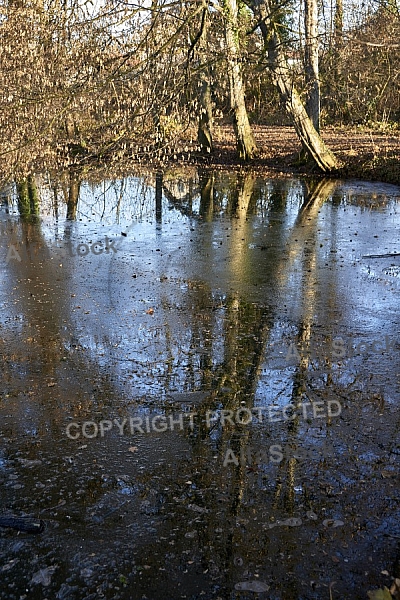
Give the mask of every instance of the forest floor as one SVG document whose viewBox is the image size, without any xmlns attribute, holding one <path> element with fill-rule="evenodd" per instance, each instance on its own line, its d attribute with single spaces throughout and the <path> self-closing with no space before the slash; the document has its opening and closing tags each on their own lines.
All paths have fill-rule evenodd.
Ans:
<svg viewBox="0 0 400 600">
<path fill-rule="evenodd" d="M 383 133 L 376 130 L 359 129 L 346 127 L 338 128 L 329 127 L 322 130 L 322 137 L 327 145 L 341 161 L 342 166 L 335 176 L 339 175 L 348 178 L 354 178 L 383 181 L 400 185 L 400 132 Z M 264 172 L 269 171 L 271 175 L 280 174 L 313 173 L 313 168 L 309 165 L 299 164 L 300 143 L 292 126 L 254 126 L 253 130 L 260 153 L 258 158 L 251 163 L 251 167 Z M 243 167 L 236 154 L 233 128 L 227 124 L 215 128 L 214 137 L 215 148 L 213 153 L 207 157 L 197 156 L 196 162 L 207 166 L 224 167 L 228 165 L 232 167 Z"/>
</svg>

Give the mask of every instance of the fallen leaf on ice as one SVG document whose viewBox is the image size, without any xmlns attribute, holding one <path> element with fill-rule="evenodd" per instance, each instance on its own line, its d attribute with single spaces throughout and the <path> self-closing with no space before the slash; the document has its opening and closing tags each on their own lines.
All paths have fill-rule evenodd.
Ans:
<svg viewBox="0 0 400 600">
<path fill-rule="evenodd" d="M 41 584 L 45 587 L 49 586 L 51 582 L 51 578 L 57 568 L 58 568 L 56 564 L 55 566 L 48 567 L 44 569 L 41 569 L 34 574 L 33 575 L 30 583 L 37 584 Z"/>
<path fill-rule="evenodd" d="M 383 470 L 381 473 L 381 477 L 385 479 L 387 478 L 391 478 L 396 476 L 396 473 L 393 471 L 387 470 Z"/>
<path fill-rule="evenodd" d="M 323 525 L 328 528 L 334 528 L 339 527 L 344 525 L 344 522 L 340 520 L 328 519 L 327 519 L 323 521 Z"/>
<path fill-rule="evenodd" d="M 307 518 L 311 520 L 317 520 L 318 518 L 316 514 L 312 511 L 307 511 L 306 514 Z"/>
<path fill-rule="evenodd" d="M 196 512 L 201 513 L 208 513 L 209 511 L 208 509 L 201 507 L 195 504 L 188 504 L 187 507 L 188 508 Z"/>
<path fill-rule="evenodd" d="M 255 581 L 240 582 L 235 585 L 235 590 L 240 591 L 248 591 L 252 592 L 259 593 L 265 592 L 269 590 L 269 586 L 265 583 L 260 581 L 254 580 Z"/>
<path fill-rule="evenodd" d="M 281 521 L 279 520 L 273 523 L 268 524 L 263 528 L 270 529 L 280 526 L 287 526 L 291 527 L 300 526 L 302 525 L 302 520 L 299 518 L 292 517 L 294 518 L 290 518 Z"/>
<path fill-rule="evenodd" d="M 19 559 L 15 558 L 14 558 L 0 568 L 0 572 L 5 572 L 13 568 L 19 561 Z"/>
</svg>

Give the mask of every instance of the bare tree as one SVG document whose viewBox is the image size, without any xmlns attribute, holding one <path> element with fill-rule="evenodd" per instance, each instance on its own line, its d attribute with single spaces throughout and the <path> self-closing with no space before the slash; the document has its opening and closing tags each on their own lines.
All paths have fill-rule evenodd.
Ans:
<svg viewBox="0 0 400 600">
<path fill-rule="evenodd" d="M 225 36 L 228 71 L 230 91 L 230 103 L 233 116 L 233 122 L 236 138 L 237 148 L 239 156 L 244 160 L 250 160 L 256 156 L 257 152 L 257 148 L 250 125 L 245 103 L 245 96 L 241 68 L 241 56 L 239 39 L 238 16 L 238 8 L 236 0 L 223 0 L 223 8 L 225 20 Z"/>
</svg>

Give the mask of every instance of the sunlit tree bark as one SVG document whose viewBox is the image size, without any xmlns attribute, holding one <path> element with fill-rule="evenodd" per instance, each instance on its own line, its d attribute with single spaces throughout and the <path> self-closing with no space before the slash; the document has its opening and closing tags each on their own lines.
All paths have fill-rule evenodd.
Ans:
<svg viewBox="0 0 400 600">
<path fill-rule="evenodd" d="M 230 92 L 230 103 L 233 116 L 233 123 L 236 137 L 237 149 L 240 158 L 247 161 L 255 157 L 257 153 L 257 147 L 253 135 L 249 121 L 245 103 L 245 98 L 243 81 L 240 63 L 241 59 L 238 26 L 238 9 L 236 0 L 224 0 L 223 4 L 225 20 L 225 36 Z"/>
<path fill-rule="evenodd" d="M 329 172 L 338 167 L 338 161 L 331 151 L 327 148 L 308 115 L 298 92 L 294 86 L 277 27 L 269 16 L 273 12 L 268 0 L 254 0 L 253 8 L 259 22 L 269 60 L 269 67 L 283 103 L 287 112 L 290 116 L 303 147 L 323 172 Z"/>
<path fill-rule="evenodd" d="M 39 197 L 37 185 L 35 177 L 30 174 L 27 178 L 17 182 L 18 209 L 22 219 L 33 217 L 37 217 L 39 213 Z"/>
</svg>

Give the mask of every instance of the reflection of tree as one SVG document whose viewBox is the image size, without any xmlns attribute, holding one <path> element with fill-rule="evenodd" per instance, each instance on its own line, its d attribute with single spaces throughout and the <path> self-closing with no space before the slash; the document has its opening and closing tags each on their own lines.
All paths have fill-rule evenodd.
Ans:
<svg viewBox="0 0 400 600">
<path fill-rule="evenodd" d="M 296 222 L 287 240 L 287 252 L 279 270 L 278 279 L 282 287 L 284 287 L 294 262 L 302 253 L 307 253 L 309 249 L 308 246 L 315 242 L 317 219 L 320 208 L 335 188 L 335 182 L 331 180 L 321 180 L 311 190 L 304 200 L 299 212 Z"/>
<path fill-rule="evenodd" d="M 81 183 L 79 174 L 71 170 L 69 174 L 69 181 L 67 199 L 67 219 L 72 220 L 76 220 L 77 209 L 79 197 Z"/>
<path fill-rule="evenodd" d="M 317 259 L 317 218 L 321 206 L 332 192 L 335 186 L 334 182 L 327 180 L 323 180 L 315 184 L 311 183 L 308 193 L 303 202 L 297 219 L 288 241 L 288 251 L 283 265 L 278 269 L 280 286 L 283 295 L 284 291 L 285 281 L 292 269 L 293 262 L 301 255 L 302 268 L 301 287 L 298 292 L 301 299 L 301 313 L 299 317 L 298 333 L 291 342 L 292 347 L 300 349 L 299 360 L 292 377 L 292 389 L 290 403 L 299 410 L 305 398 L 307 374 L 309 367 L 309 355 L 303 349 L 310 347 L 315 306 Z M 294 508 L 294 496 L 295 474 L 297 462 L 295 458 L 286 458 L 279 465 L 274 497 L 274 504 L 276 507 L 282 493 L 283 469 L 286 469 L 287 493 L 285 504 L 290 513 Z M 296 449 L 298 436 L 302 433 L 299 430 L 299 417 L 297 416 L 288 423 L 288 446 Z M 312 402 L 314 398 L 310 397 L 308 399 Z"/>
<path fill-rule="evenodd" d="M 161 225 L 162 219 L 162 192 L 163 180 L 163 176 L 162 172 L 156 172 L 156 185 L 155 202 L 156 222 Z"/>
<path fill-rule="evenodd" d="M 181 179 L 178 175 L 173 172 L 165 176 L 163 182 L 163 192 L 168 201 L 184 215 L 189 217 L 193 215 L 192 204 L 194 195 L 198 192 L 198 188 L 194 186 L 194 182 L 192 177 L 188 179 L 186 178 Z"/>
<path fill-rule="evenodd" d="M 20 221 L 12 224 L 8 244 L 13 246 L 18 254 L 7 261 L 5 285 L 10 287 L 9 295 L 21 318 L 18 338 L 11 342 L 6 354 L 13 357 L 12 361 L 4 359 L 4 379 L 15 380 L 14 372 L 18 367 L 32 392 L 30 426 L 47 431 L 49 420 L 42 413 L 43 403 L 50 407 L 49 416 L 57 422 L 53 423 L 57 436 L 61 435 L 61 422 L 79 398 L 87 386 L 88 358 L 81 353 L 82 348 L 78 338 L 69 343 L 73 338 L 71 331 L 66 331 L 71 305 L 70 273 L 71 261 L 63 260 L 60 254 L 69 254 L 66 247 L 59 248 L 49 241 L 43 230 L 39 214 L 39 192 L 35 179 L 30 178 L 17 186 Z M 67 193 L 69 218 L 76 218 L 76 207 L 79 195 L 80 180 L 76 173 L 69 174 Z M 55 397 L 62 398 L 62 409 L 58 412 L 54 407 Z M 90 365 L 93 379 L 102 378 L 96 367 Z M 67 222 L 65 236 L 69 242 L 71 224 Z M 54 187 L 54 206 L 57 210 L 58 190 Z M 66 366 L 75 374 L 72 383 Z M 62 382 L 66 382 L 65 391 Z M 38 406 L 35 412 L 35 402 Z"/>
<path fill-rule="evenodd" d="M 201 190 L 200 204 L 199 213 L 202 218 L 206 221 L 211 221 L 213 216 L 214 206 L 214 174 L 211 172 L 199 171 L 199 182 Z"/>
<path fill-rule="evenodd" d="M 13 190 L 13 185 L 11 184 L 6 184 L 1 187 L 0 188 L 0 204 L 6 208 L 8 209 L 11 204 L 12 204 Z"/>
<path fill-rule="evenodd" d="M 22 219 L 35 218 L 38 216 L 39 208 L 39 197 L 36 179 L 33 175 L 30 175 L 25 179 L 18 181 L 16 185 L 17 189 L 18 209 Z"/>
<path fill-rule="evenodd" d="M 59 273 L 60 265 L 55 261 L 51 260 L 52 253 L 48 246 L 48 242 L 43 234 L 40 219 L 33 221 L 21 213 L 21 221 L 16 225 L 11 243 L 15 244 L 21 260 L 13 258 L 8 262 L 8 269 L 13 280 L 18 282 L 17 293 L 17 301 L 24 316 L 25 330 L 24 334 L 36 349 L 31 358 L 41 364 L 40 370 L 48 376 L 54 375 L 61 355 L 60 340 L 60 330 L 66 313 L 65 308 L 66 296 L 58 289 L 60 280 Z"/>
<path fill-rule="evenodd" d="M 229 571 L 233 568 L 232 559 L 241 543 L 242 533 L 237 521 L 242 513 L 247 512 L 246 501 L 249 494 L 249 481 L 248 468 L 253 469 L 251 462 L 251 446 L 260 435 L 265 445 L 268 441 L 274 443 L 274 424 L 255 429 L 247 425 L 242 425 L 216 422 L 209 430 L 205 423 L 206 411 L 222 408 L 235 416 L 240 408 L 253 409 L 266 346 L 273 323 L 273 314 L 271 310 L 248 301 L 236 291 L 225 297 L 213 312 L 205 314 L 204 307 L 213 305 L 212 291 L 198 285 L 188 292 L 187 303 L 193 306 L 194 314 L 204 316 L 192 325 L 192 361 L 200 360 L 203 375 L 202 386 L 210 390 L 207 398 L 197 410 L 199 417 L 195 430 L 190 436 L 197 475 L 193 477 L 197 488 L 204 490 L 202 502 L 207 506 L 218 506 L 218 517 L 203 519 L 200 542 L 205 548 L 205 564 L 218 564 Z M 288 237 L 284 225 L 281 226 L 281 239 L 287 239 L 287 250 L 281 253 L 282 242 L 269 250 L 268 263 L 273 270 L 270 276 L 270 285 L 278 288 L 282 298 L 295 260 L 302 260 L 302 287 L 299 293 L 302 309 L 297 341 L 307 345 L 312 336 L 312 320 L 315 309 L 317 254 L 316 243 L 318 211 L 335 186 L 330 182 L 321 182 L 310 190 L 299 211 L 298 217 Z M 249 174 L 233 181 L 228 193 L 227 209 L 233 217 L 229 254 L 229 268 L 235 278 L 244 278 L 250 269 L 248 245 L 248 219 L 254 209 L 255 178 Z M 293 513 L 295 506 L 295 486 L 298 461 L 293 457 L 285 457 L 276 469 L 274 491 L 270 506 Z M 303 397 L 309 364 L 308 357 L 302 357 L 292 377 L 291 402 L 296 405 Z M 278 189 L 269 197 L 269 213 L 279 214 L 285 208 L 285 193 Z M 211 179 L 203 175 L 200 179 L 202 186 L 201 200 L 207 208 L 199 213 L 212 217 L 212 203 L 202 201 L 210 198 Z M 287 422 L 286 443 L 294 448 L 302 432 L 297 419 Z M 247 457 L 247 465 L 241 459 L 238 464 L 223 469 L 222 464 L 228 448 L 238 457 Z M 213 331 L 222 333 L 223 357 L 217 358 L 210 340 L 219 338 Z M 224 523 L 223 531 L 214 542 L 212 550 L 208 548 L 208 540 L 215 538 L 213 532 L 219 521 Z M 188 378 L 181 386 L 189 390 L 193 384 Z M 260 553 L 268 552 L 268 540 L 264 538 L 265 548 Z M 221 496 L 227 501 L 221 504 L 217 500 Z M 218 483 L 210 489 L 211 480 Z M 259 550 L 255 537 L 253 546 Z M 218 465 L 212 457 L 218 455 Z"/>
<path fill-rule="evenodd" d="M 299 466 L 295 458 L 287 458 L 278 466 L 258 467 L 251 462 L 249 451 L 257 441 L 266 446 L 276 442 L 275 424 L 222 426 L 218 422 L 210 429 L 204 423 L 205 412 L 222 408 L 236 413 L 241 407 L 254 408 L 267 344 L 275 321 L 274 310 L 261 302 L 252 302 L 249 297 L 233 288 L 225 295 L 217 293 L 207 281 L 192 281 L 185 278 L 175 282 L 184 290 L 182 304 L 187 310 L 185 318 L 179 322 L 176 342 L 173 321 L 164 326 L 164 319 L 158 324 L 160 332 L 158 340 L 148 337 L 150 350 L 141 348 L 141 342 L 122 334 L 130 350 L 140 348 L 148 362 L 137 362 L 140 377 L 149 377 L 148 363 L 152 360 L 161 374 L 159 380 L 167 393 L 177 381 L 180 391 L 207 390 L 209 394 L 199 407 L 194 431 L 189 433 L 186 441 L 190 443 L 190 479 L 196 487 L 196 503 L 211 512 L 193 516 L 193 522 L 199 533 L 199 550 L 206 568 L 212 564 L 226 570 L 228 579 L 234 576 L 232 561 L 239 548 L 243 556 L 258 561 L 270 552 L 272 545 L 259 526 L 261 519 L 250 506 L 255 495 L 263 499 L 266 509 L 274 507 L 293 513 L 295 506 L 294 488 Z M 301 268 L 301 287 L 298 291 L 301 309 L 298 321 L 298 342 L 306 344 L 312 337 L 313 316 L 316 308 L 317 219 L 324 197 L 330 193 L 330 183 L 321 182 L 304 201 L 292 230 L 288 232 L 284 218 L 274 221 L 274 244 L 263 248 L 263 277 L 282 299 L 287 293 L 294 262 L 299 261 Z M 248 246 L 252 215 L 257 207 L 269 225 L 273 217 L 283 217 L 290 187 L 281 183 L 271 188 L 260 208 L 255 178 L 250 174 L 232 177 L 222 192 L 216 175 L 204 172 L 198 177 L 201 188 L 199 216 L 209 221 L 224 208 L 231 219 L 227 267 L 231 281 L 247 281 L 254 268 Z M 45 304 L 36 299 L 22 311 L 43 326 L 40 344 L 46 349 L 49 336 L 57 340 L 68 309 L 68 289 L 57 283 L 57 288 L 48 293 L 58 275 L 54 264 L 41 273 L 39 267 L 14 264 L 16 278 L 25 281 L 22 293 L 27 299 L 38 290 L 26 280 L 31 278 L 47 295 Z M 299 402 L 304 394 L 310 361 L 303 356 L 289 381 L 292 403 Z M 216 258 L 213 248 L 213 227 L 206 226 L 198 239 L 205 268 L 212 271 Z M 195 204 L 196 184 L 181 188 L 183 202 L 176 201 L 171 193 L 169 198 L 176 208 L 196 219 L 191 203 Z M 99 378 L 99 362 L 76 356 L 75 368 L 82 367 L 82 374 L 77 374 L 76 385 L 83 385 L 88 369 L 92 378 Z M 288 444 L 296 445 L 302 433 L 299 421 L 289 422 L 281 435 Z M 56 347 L 51 355 L 39 355 L 39 361 L 48 360 L 48 375 L 57 376 L 61 352 Z M 178 517 L 186 518 L 182 538 L 187 531 L 187 505 L 193 497 L 179 489 L 176 495 L 185 498 L 177 509 Z M 238 456 L 250 457 L 246 462 L 224 468 L 222 464 L 228 447 Z M 98 336 L 99 347 L 111 348 L 116 339 Z M 171 451 L 183 462 L 179 437 Z M 172 308 L 166 293 L 159 302 L 166 312 Z M 172 476 L 168 468 L 165 473 L 157 472 L 157 477 L 164 482 Z M 264 491 L 263 474 L 268 474 L 271 485 Z M 161 346 L 156 343 L 163 334 L 164 353 L 157 353 Z M 244 517 L 253 515 L 253 523 L 243 526 Z M 182 486 L 179 477 L 171 485 L 175 491 Z M 115 391 L 110 383 L 110 397 L 115 398 Z M 182 308 L 177 299 L 175 315 Z M 171 548 L 161 541 L 167 555 Z M 266 393 L 272 395 L 272 389 L 266 384 Z M 151 199 L 154 208 L 154 193 Z"/>
</svg>

